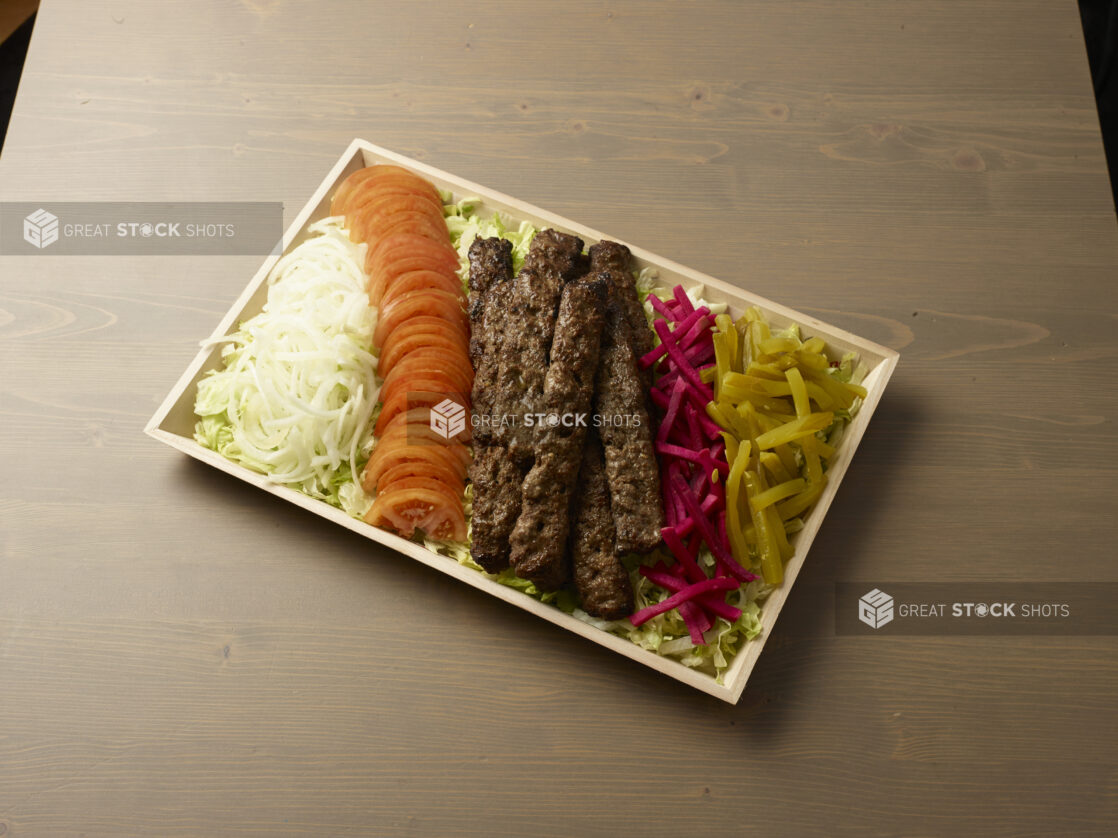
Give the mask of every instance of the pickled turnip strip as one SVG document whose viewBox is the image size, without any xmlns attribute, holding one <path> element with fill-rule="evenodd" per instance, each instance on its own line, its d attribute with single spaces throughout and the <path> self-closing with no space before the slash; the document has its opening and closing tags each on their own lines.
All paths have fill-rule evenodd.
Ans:
<svg viewBox="0 0 1118 838">
<path fill-rule="evenodd" d="M 716 577 L 690 585 L 661 602 L 644 608 L 632 615 L 629 619 L 634 626 L 639 626 L 651 618 L 676 608 L 683 603 L 691 601 L 703 594 L 716 591 L 727 591 L 739 587 L 737 580 L 725 577 Z"/>
</svg>

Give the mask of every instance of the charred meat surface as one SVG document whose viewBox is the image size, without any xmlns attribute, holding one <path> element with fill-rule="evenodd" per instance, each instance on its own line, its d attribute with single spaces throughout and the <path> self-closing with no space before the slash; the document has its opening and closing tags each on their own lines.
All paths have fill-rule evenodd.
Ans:
<svg viewBox="0 0 1118 838">
<path fill-rule="evenodd" d="M 512 456 L 520 462 L 530 464 L 533 451 L 533 435 L 523 419 L 529 414 L 540 413 L 556 322 L 556 316 L 565 285 L 584 272 L 583 241 L 577 237 L 552 230 L 543 230 L 533 240 L 523 267 L 513 282 L 500 357 L 492 414 L 510 420 L 499 422 L 495 435 L 507 445 Z"/>
<path fill-rule="evenodd" d="M 492 439 L 491 427 L 487 422 L 493 407 L 500 354 L 507 317 L 512 275 L 511 243 L 498 238 L 476 240 L 470 247 L 469 312 L 471 327 L 470 356 L 475 368 L 472 401 L 473 415 L 483 421 L 475 422 L 477 431 L 474 435 L 475 455 L 469 467 L 469 476 L 473 487 L 472 556 L 486 571 L 495 573 L 508 566 L 509 556 L 508 538 L 519 512 L 523 473 L 509 457 L 507 451 Z"/>
<path fill-rule="evenodd" d="M 495 354 L 500 349 L 501 327 L 507 306 L 495 305 L 497 286 L 512 279 L 512 242 L 498 238 L 476 239 L 469 249 L 468 256 L 470 265 L 468 306 L 471 326 L 470 358 L 476 369 L 480 370 L 488 360 L 497 358 Z"/>
<path fill-rule="evenodd" d="M 512 266 L 511 243 L 498 238 L 478 239 L 469 248 L 470 273 L 469 280 L 470 291 L 468 305 L 471 329 L 470 354 L 475 373 L 472 395 L 473 414 L 481 421 L 475 421 L 478 441 L 484 443 L 493 437 L 489 421 L 495 400 L 501 350 L 512 288 Z"/>
<path fill-rule="evenodd" d="M 613 241 L 603 241 L 590 247 L 591 271 L 609 271 L 610 295 L 614 302 L 619 306 L 630 331 L 633 353 L 638 359 L 653 349 L 652 333 L 639 298 L 632 272 L 632 254 L 626 246 Z M 646 386 L 651 380 L 646 380 Z"/>
<path fill-rule="evenodd" d="M 607 308 L 606 321 L 602 336 L 596 383 L 595 410 L 600 423 L 598 430 L 604 451 L 605 467 L 610 493 L 610 505 L 616 531 L 616 549 L 618 554 L 650 551 L 660 543 L 660 531 L 664 524 L 661 501 L 659 468 L 653 445 L 653 432 L 646 404 L 646 391 L 639 375 L 630 337 L 630 329 L 620 306 L 611 300 Z"/>
<path fill-rule="evenodd" d="M 601 445 L 594 430 L 589 430 L 587 435 L 577 482 L 578 489 L 571 524 L 570 547 L 574 580 L 585 611 L 590 615 L 609 620 L 622 619 L 633 612 L 633 594 L 630 578 L 615 551 L 615 531 L 610 505 L 610 498 Z"/>
<path fill-rule="evenodd" d="M 495 573 L 509 566 L 509 538 L 520 512 L 521 488 L 524 478 L 524 472 L 508 455 L 504 447 L 496 444 L 475 446 L 475 454 L 469 468 L 469 477 L 473 485 L 471 539 L 471 557 L 488 572 Z"/>
<path fill-rule="evenodd" d="M 570 497 L 579 471 L 599 357 L 599 344 L 604 323 L 603 308 L 607 289 L 604 279 L 591 275 L 565 286 L 563 291 L 545 378 L 540 412 L 557 417 L 583 417 L 583 422 L 545 422 L 543 427 L 532 428 L 534 462 L 524 481 L 520 513 L 510 539 L 510 561 L 518 576 L 531 580 L 542 590 L 555 590 L 569 580 L 570 570 L 567 546 L 570 523 Z"/>
</svg>

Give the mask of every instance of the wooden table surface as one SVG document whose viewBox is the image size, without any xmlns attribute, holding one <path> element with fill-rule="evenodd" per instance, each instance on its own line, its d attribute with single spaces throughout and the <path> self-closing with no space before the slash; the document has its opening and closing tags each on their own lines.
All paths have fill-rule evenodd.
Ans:
<svg viewBox="0 0 1118 838">
<path fill-rule="evenodd" d="M 629 662 L 162 447 L 140 430 L 258 265 L 259 257 L 2 257 L 0 313 L 0 510 L 0 836 L 391 835 L 1104 835 L 1118 822 L 1118 642 L 1112 637 L 835 637 L 825 594 L 834 581 L 1115 580 L 1117 231 L 1076 4 L 1043 0 L 690 3 L 331 3 L 213 0 L 179 3 L 45 1 L 39 14 L 0 169 L 3 200 L 283 200 L 289 221 L 356 135 L 586 223 L 900 350 L 901 363 L 740 704 L 731 707 Z"/>
</svg>

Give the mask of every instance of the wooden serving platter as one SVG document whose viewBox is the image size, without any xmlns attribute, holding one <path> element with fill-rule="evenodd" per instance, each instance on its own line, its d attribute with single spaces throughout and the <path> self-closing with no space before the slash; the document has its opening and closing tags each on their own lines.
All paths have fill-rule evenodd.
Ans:
<svg viewBox="0 0 1118 838">
<path fill-rule="evenodd" d="M 325 503 L 271 482 L 267 477 L 228 460 L 194 441 L 194 403 L 198 381 L 207 371 L 221 365 L 221 345 L 209 343 L 195 357 L 144 429 L 149 435 L 197 459 L 494 596 L 682 682 L 731 703 L 737 702 L 799 572 L 899 358 L 896 352 L 744 290 L 651 253 L 628 242 L 637 268 L 655 267 L 664 286 L 704 286 L 704 299 L 727 303 L 735 318 L 747 307 L 757 305 L 776 327 L 798 322 L 805 336 L 821 336 L 836 357 L 847 351 L 856 352 L 869 371 L 863 383 L 869 393 L 850 425 L 846 428 L 837 453 L 828 466 L 828 486 L 804 522 L 804 529 L 790 537 L 796 553 L 785 565 L 785 581 L 762 604 L 762 635 L 743 646 L 720 680 L 610 634 L 417 544 L 364 523 Z M 238 324 L 260 312 L 267 297 L 266 278 L 277 260 L 306 238 L 306 226 L 328 215 L 330 198 L 339 184 L 352 172 L 375 163 L 392 163 L 414 170 L 457 198 L 479 197 L 478 213 L 485 216 L 499 210 L 517 222 L 525 219 L 540 229 L 551 227 L 580 236 L 588 245 L 612 237 L 490 189 L 361 140 L 354 140 L 296 217 L 276 252 L 267 258 L 211 336 L 216 340 L 236 330 Z"/>
</svg>

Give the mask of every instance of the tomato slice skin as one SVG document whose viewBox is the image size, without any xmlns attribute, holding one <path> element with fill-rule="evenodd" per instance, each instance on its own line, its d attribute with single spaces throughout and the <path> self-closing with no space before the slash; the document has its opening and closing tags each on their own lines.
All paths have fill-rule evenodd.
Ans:
<svg viewBox="0 0 1118 838">
<path fill-rule="evenodd" d="M 449 241 L 450 237 L 442 211 L 441 204 L 437 206 L 425 197 L 406 192 L 393 192 L 386 194 L 381 193 L 375 196 L 368 202 L 359 206 L 351 206 L 346 216 L 346 224 L 351 233 L 351 237 L 364 241 L 370 232 L 382 237 L 389 223 L 401 216 L 414 214 L 439 233 L 438 239 Z"/>
<path fill-rule="evenodd" d="M 404 273 L 396 276 L 386 285 L 385 290 L 380 302 L 381 306 L 386 308 L 397 298 L 406 292 L 428 288 L 434 288 L 443 290 L 458 296 L 462 305 L 466 305 L 466 296 L 456 275 L 451 275 L 445 272 L 429 270 L 418 270 Z"/>
<path fill-rule="evenodd" d="M 464 406 L 470 403 L 465 395 L 447 389 L 445 381 L 424 381 L 409 382 L 407 387 L 397 387 L 390 396 L 381 395 L 382 406 L 373 434 L 380 436 L 394 417 L 401 412 L 405 412 L 417 407 L 432 408 L 448 398 Z"/>
<path fill-rule="evenodd" d="M 419 392 L 444 393 L 444 398 L 452 398 L 457 400 L 456 396 L 467 392 L 460 376 L 451 374 L 435 368 L 431 361 L 417 363 L 406 359 L 393 368 L 392 380 L 386 380 L 380 391 L 382 401 L 387 405 L 397 393 Z M 417 405 L 405 405 L 405 411 Z"/>
<path fill-rule="evenodd" d="M 448 242 L 443 242 L 412 232 L 394 232 L 380 239 L 375 246 L 369 248 L 366 257 L 366 272 L 371 278 L 379 265 L 392 265 L 396 260 L 409 256 L 426 256 L 433 263 L 450 272 L 456 272 L 461 266 L 457 253 Z"/>
<path fill-rule="evenodd" d="M 421 289 L 402 294 L 390 307 L 382 307 L 373 338 L 373 346 L 379 349 L 393 330 L 410 318 L 419 315 L 433 315 L 461 325 L 463 330 L 468 330 L 468 321 L 466 313 L 457 295 L 437 289 Z"/>
<path fill-rule="evenodd" d="M 470 354 L 470 340 L 460 324 L 449 322 L 444 318 L 420 314 L 405 321 L 396 327 L 385 339 L 385 345 L 381 346 L 377 372 L 382 379 L 391 370 L 391 366 L 405 350 L 397 349 L 400 345 L 414 349 L 420 343 L 428 343 L 456 350 L 460 347 Z"/>
<path fill-rule="evenodd" d="M 428 200 L 433 201 L 441 211 L 441 198 L 433 185 L 420 176 L 402 167 L 389 164 L 376 164 L 358 170 L 347 177 L 336 191 L 331 203 L 330 211 L 332 215 L 341 215 L 348 214 L 348 208 L 360 200 L 358 196 L 370 190 L 375 194 L 390 190 L 399 190 L 406 189 L 415 194 L 422 195 Z"/>
<path fill-rule="evenodd" d="M 392 368 L 384 377 L 382 392 L 392 390 L 392 385 L 399 379 L 409 380 L 422 378 L 438 380 L 444 378 L 454 385 L 454 391 L 463 393 L 472 391 L 474 372 L 465 355 L 458 350 L 442 351 L 434 347 L 417 348 L 395 363 Z"/>
<path fill-rule="evenodd" d="M 386 428 L 386 432 L 399 425 L 410 424 L 425 424 L 429 422 L 429 409 L 424 407 L 414 407 L 396 415 Z"/>
<path fill-rule="evenodd" d="M 393 175 L 362 186 L 358 195 L 356 188 L 347 202 L 346 209 L 350 212 L 356 211 L 387 198 L 397 199 L 406 197 L 415 199 L 431 205 L 441 213 L 443 208 L 441 196 L 433 185 L 416 177 L 410 178 L 400 175 Z"/>
<path fill-rule="evenodd" d="M 347 213 L 356 210 L 379 197 L 388 194 L 407 194 L 422 198 L 434 204 L 441 209 L 442 204 L 440 196 L 434 186 L 420 177 L 405 170 L 395 170 L 390 168 L 373 167 L 378 170 L 355 185 L 347 199 L 344 208 Z"/>
<path fill-rule="evenodd" d="M 393 374 L 406 374 L 404 370 L 430 369 L 440 373 L 461 383 L 463 391 L 473 390 L 474 381 L 474 369 L 465 346 L 460 342 L 454 341 L 448 345 L 432 343 L 416 346 L 396 361 L 387 372 L 381 372 L 386 385 Z"/>
<path fill-rule="evenodd" d="M 428 536 L 438 539 L 464 541 L 466 537 L 466 526 L 461 503 L 450 504 L 441 492 L 423 487 L 411 487 L 379 494 L 364 520 L 376 527 L 394 529 L 405 537 L 412 537 L 417 529 L 422 529 Z"/>
<path fill-rule="evenodd" d="M 433 222 L 424 214 L 413 212 L 402 212 L 376 222 L 360 216 L 357 222 L 356 235 L 372 249 L 376 247 L 382 239 L 398 233 L 419 235 L 436 242 L 449 244 L 450 238 L 444 222 Z"/>
<path fill-rule="evenodd" d="M 441 200 L 437 203 L 433 202 L 429 191 L 420 193 L 410 187 L 390 185 L 373 191 L 363 203 L 350 202 L 349 213 L 371 214 L 375 216 L 387 216 L 400 211 L 415 211 L 427 213 L 433 220 L 445 222 Z"/>
<path fill-rule="evenodd" d="M 395 444 L 386 446 L 376 445 L 362 475 L 362 487 L 371 493 L 378 484 L 382 475 L 389 469 L 406 462 L 425 462 L 437 464 L 461 481 L 465 480 L 466 469 L 459 456 L 441 446 L 423 445 L 406 445 Z"/>
<path fill-rule="evenodd" d="M 449 280 L 457 283 L 461 288 L 461 282 L 456 268 L 448 267 L 445 258 L 428 254 L 406 252 L 398 255 L 390 264 L 376 266 L 369 273 L 369 291 L 370 303 L 374 306 L 380 306 L 384 295 L 397 279 L 410 273 L 419 272 L 432 272 L 444 275 Z"/>
<path fill-rule="evenodd" d="M 336 214 L 346 214 L 361 206 L 379 195 L 395 192 L 405 192 L 419 196 L 437 204 L 441 208 L 441 199 L 436 188 L 421 177 L 403 168 L 386 164 L 377 164 L 351 175 L 338 191 L 332 204 L 332 211 Z"/>
<path fill-rule="evenodd" d="M 348 176 L 338 188 L 332 198 L 330 210 L 330 215 L 346 215 L 346 207 L 353 192 L 360 184 L 372 176 L 375 167 L 366 167 L 355 172 Z"/>
<path fill-rule="evenodd" d="M 455 334 L 438 333 L 418 331 L 399 338 L 395 336 L 402 330 L 398 328 L 391 337 L 395 339 L 387 341 L 381 352 L 377 374 L 386 379 L 396 364 L 411 353 L 426 350 L 438 350 L 442 353 L 448 353 L 456 359 L 463 358 L 464 342 Z"/>
<path fill-rule="evenodd" d="M 449 398 L 461 404 L 465 409 L 469 410 L 469 402 L 458 398 L 459 394 L 464 395 L 472 392 L 472 378 L 466 379 L 461 371 L 445 372 L 437 368 L 437 362 L 428 357 L 413 359 L 409 357 L 393 368 L 390 379 L 386 379 L 381 391 L 381 398 L 386 405 L 400 392 L 440 392 L 445 394 L 444 399 Z M 417 405 L 405 405 L 405 411 Z"/>
<path fill-rule="evenodd" d="M 377 443 L 393 447 L 410 446 L 439 448 L 440 455 L 447 455 L 438 461 L 443 464 L 446 472 L 445 463 L 452 463 L 452 468 L 467 468 L 472 458 L 469 449 L 461 443 L 455 440 L 448 441 L 439 437 L 427 425 L 413 429 L 404 429 L 398 428 L 385 434 Z M 458 486 L 462 481 L 457 478 L 456 472 L 449 470 L 452 479 L 442 481 L 449 486 Z M 388 485 L 388 481 L 382 477 L 375 482 L 379 488 Z"/>
<path fill-rule="evenodd" d="M 448 399 L 464 406 L 468 405 L 468 400 L 460 390 L 455 389 L 455 383 L 447 377 L 438 377 L 426 373 L 419 377 L 400 378 L 393 382 L 391 388 L 382 388 L 380 397 L 382 404 L 381 412 L 374 428 L 374 433 L 379 436 L 397 414 L 418 407 L 432 408 Z"/>
<path fill-rule="evenodd" d="M 388 483 L 384 489 L 378 489 L 378 494 L 385 494 L 401 490 L 416 488 L 423 488 L 440 494 L 449 505 L 462 505 L 462 492 L 456 493 L 452 487 L 437 479 L 417 476 L 407 476 Z"/>
<path fill-rule="evenodd" d="M 444 318 L 427 315 L 418 315 L 403 322 L 385 339 L 381 353 L 381 357 L 390 350 L 395 341 L 419 334 L 438 336 L 447 340 L 451 340 L 468 348 L 469 344 L 469 335 L 460 323 L 448 321 Z"/>
<path fill-rule="evenodd" d="M 465 481 L 456 477 L 454 473 L 437 462 L 431 461 L 417 461 L 413 460 L 399 463 L 383 471 L 377 484 L 377 493 L 398 480 L 417 477 L 436 480 L 449 488 L 461 497 L 465 489 Z"/>
<path fill-rule="evenodd" d="M 386 438 L 397 433 L 396 428 L 403 428 L 407 431 L 419 431 L 417 439 L 429 439 L 428 433 L 434 435 L 430 421 L 430 409 L 426 407 L 414 407 L 398 413 L 388 423 L 381 438 Z M 451 442 L 465 446 L 470 442 L 470 426 L 467 422 L 465 431 L 455 436 Z M 467 464 L 469 461 L 469 451 L 464 449 Z M 446 440 L 440 437 L 438 441 L 446 443 Z"/>
</svg>

